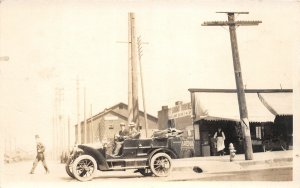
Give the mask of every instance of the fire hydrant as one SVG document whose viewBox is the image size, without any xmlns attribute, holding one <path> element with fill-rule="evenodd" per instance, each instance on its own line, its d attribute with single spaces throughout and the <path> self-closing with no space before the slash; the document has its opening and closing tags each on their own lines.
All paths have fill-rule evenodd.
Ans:
<svg viewBox="0 0 300 188">
<path fill-rule="evenodd" d="M 234 158 L 236 154 L 236 151 L 232 143 L 230 143 L 229 146 L 230 158 L 230 162 L 233 161 Z"/>
</svg>

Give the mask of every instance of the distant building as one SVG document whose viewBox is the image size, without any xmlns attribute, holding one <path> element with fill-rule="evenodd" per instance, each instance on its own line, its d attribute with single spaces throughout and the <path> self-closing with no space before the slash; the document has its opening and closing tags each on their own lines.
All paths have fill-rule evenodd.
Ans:
<svg viewBox="0 0 300 188">
<path fill-rule="evenodd" d="M 193 130 L 192 111 L 190 102 L 186 103 L 184 103 L 181 101 L 177 101 L 176 103 L 175 101 L 175 106 L 168 108 L 168 106 L 162 106 L 162 108 L 158 113 L 158 128 L 162 130 L 168 128 L 174 128 L 182 130 Z"/>
<path fill-rule="evenodd" d="M 183 157 L 190 157 L 194 156 L 195 152 L 194 151 L 194 131 L 192 115 L 192 111 L 191 104 L 190 102 L 186 103 L 184 103 L 181 101 L 177 101 L 176 103 L 175 101 L 175 106 L 168 108 L 168 106 L 162 106 L 162 108 L 158 113 L 158 126 L 160 130 L 166 129 L 169 128 L 175 128 L 183 131 L 182 142 L 181 148 Z"/>
<path fill-rule="evenodd" d="M 91 143 L 98 142 L 103 140 L 107 140 L 109 141 L 113 140 L 114 136 L 120 129 L 120 123 L 128 124 L 128 105 L 121 102 L 109 108 L 105 109 L 101 112 L 87 119 L 87 143 Z M 152 135 L 153 131 L 158 129 L 158 121 L 157 117 L 147 114 L 148 124 L 148 136 Z M 139 113 L 139 117 L 141 129 L 141 137 L 145 137 L 145 123 L 144 112 L 140 111 Z M 84 130 L 85 132 L 84 121 L 81 121 L 81 143 L 84 143 L 85 138 Z M 78 136 L 77 129 L 77 125 L 75 125 L 75 136 L 77 141 Z"/>
</svg>

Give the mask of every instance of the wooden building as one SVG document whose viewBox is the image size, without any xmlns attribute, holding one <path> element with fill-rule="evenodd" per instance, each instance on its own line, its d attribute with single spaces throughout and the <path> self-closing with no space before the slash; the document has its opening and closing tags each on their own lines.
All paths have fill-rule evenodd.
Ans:
<svg viewBox="0 0 300 188">
<path fill-rule="evenodd" d="M 128 124 L 128 105 L 121 102 L 109 108 L 107 108 L 95 115 L 87 119 L 87 125 L 86 130 L 84 126 L 84 121 L 81 122 L 81 143 L 85 143 L 85 135 L 87 136 L 86 143 L 93 143 L 105 140 L 109 141 L 113 141 L 114 136 L 120 129 L 120 123 Z M 152 135 L 153 131 L 158 129 L 158 121 L 157 117 L 147 114 L 148 122 L 148 135 Z M 145 133 L 145 122 L 144 113 L 141 111 L 139 111 L 139 119 L 141 131 L 141 137 L 144 137 Z M 77 131 L 77 125 L 75 125 L 75 133 L 76 141 L 78 136 Z M 86 134 L 84 133 L 87 129 Z"/>
<path fill-rule="evenodd" d="M 237 149 L 237 153 L 243 153 L 243 137 L 241 129 L 239 109 L 238 104 L 236 90 L 222 89 L 188 89 L 191 93 L 193 122 L 195 133 L 195 152 L 196 156 L 208 156 L 215 155 L 216 153 L 213 140 L 213 136 L 219 126 L 222 128 L 226 136 L 225 145 L 225 152 L 228 152 L 228 147 L 229 143 L 233 143 Z M 293 125 L 292 116 L 293 118 L 292 103 L 292 90 L 245 90 L 246 100 L 248 112 L 248 119 L 250 123 L 250 128 L 253 150 L 255 152 L 265 151 L 265 149 L 275 149 L 276 144 L 280 146 L 286 145 L 280 149 L 287 149 L 292 148 Z M 270 148 L 264 147 L 270 143 Z"/>
</svg>

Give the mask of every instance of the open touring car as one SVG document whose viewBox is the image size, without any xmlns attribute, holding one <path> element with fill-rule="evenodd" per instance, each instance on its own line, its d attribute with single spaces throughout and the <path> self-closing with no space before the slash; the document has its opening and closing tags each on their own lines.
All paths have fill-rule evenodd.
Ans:
<svg viewBox="0 0 300 188">
<path fill-rule="evenodd" d="M 129 169 L 133 169 L 145 176 L 151 176 L 153 175 L 161 177 L 167 176 L 170 174 L 172 167 L 172 159 L 179 158 L 182 143 L 180 137 L 182 131 L 174 129 L 170 129 L 162 131 L 148 139 L 128 139 L 124 141 L 122 150 L 120 156 L 112 156 L 105 146 L 101 146 L 97 147 L 83 144 L 81 145 L 75 146 L 68 159 L 66 166 L 66 171 L 69 176 L 80 181 L 87 181 L 93 178 L 95 171 L 99 170 L 102 171 L 123 171 Z"/>
</svg>

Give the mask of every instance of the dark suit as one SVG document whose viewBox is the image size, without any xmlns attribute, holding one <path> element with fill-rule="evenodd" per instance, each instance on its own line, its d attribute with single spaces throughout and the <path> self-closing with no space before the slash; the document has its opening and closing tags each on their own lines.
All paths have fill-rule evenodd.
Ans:
<svg viewBox="0 0 300 188">
<path fill-rule="evenodd" d="M 127 136 L 128 138 L 129 133 L 126 129 L 122 130 L 124 131 L 120 130 L 118 136 L 115 141 L 115 146 L 114 150 L 113 155 L 119 155 L 122 147 L 123 145 L 123 143 L 126 138 Z"/>
<path fill-rule="evenodd" d="M 42 163 L 47 173 L 49 172 L 45 159 L 45 154 L 44 156 L 45 149 L 44 145 L 40 142 L 38 142 L 37 145 L 37 155 L 33 163 L 33 166 L 31 170 L 31 173 L 34 173 L 34 171 L 39 161 L 42 161 Z"/>
</svg>

